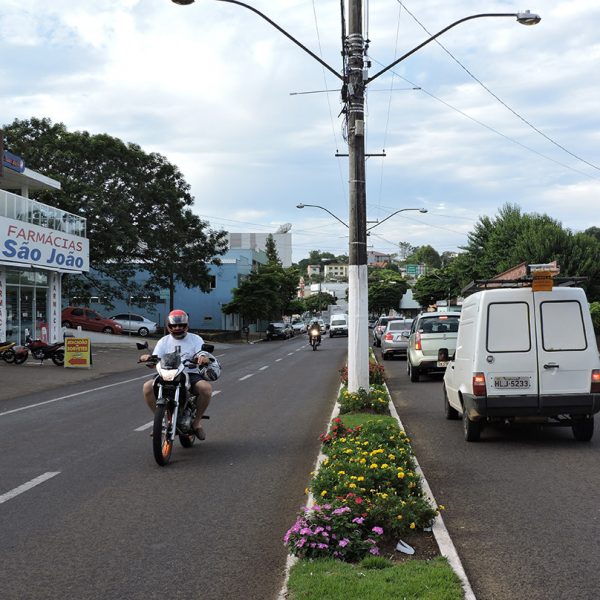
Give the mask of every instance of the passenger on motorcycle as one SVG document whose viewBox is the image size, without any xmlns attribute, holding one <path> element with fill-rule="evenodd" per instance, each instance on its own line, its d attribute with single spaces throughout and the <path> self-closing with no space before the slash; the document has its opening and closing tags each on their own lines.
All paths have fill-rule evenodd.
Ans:
<svg viewBox="0 0 600 600">
<path fill-rule="evenodd" d="M 218 364 L 215 368 L 208 357 L 198 354 L 202 349 L 204 341 L 201 336 L 188 332 L 189 319 L 187 313 L 182 310 L 172 310 L 167 317 L 167 328 L 170 333 L 159 340 L 156 345 L 152 354 L 161 358 L 167 353 L 179 351 L 183 360 L 194 360 L 198 366 L 186 368 L 189 379 L 191 394 L 196 396 L 196 418 L 192 425 L 197 437 L 201 440 L 205 440 L 205 433 L 201 425 L 201 419 L 210 402 L 212 394 L 212 387 L 208 380 L 214 381 L 219 377 Z M 153 385 L 153 378 L 143 384 L 143 393 L 146 403 L 153 413 L 156 406 Z M 146 361 L 152 355 L 146 354 L 140 357 L 140 361 Z"/>
</svg>

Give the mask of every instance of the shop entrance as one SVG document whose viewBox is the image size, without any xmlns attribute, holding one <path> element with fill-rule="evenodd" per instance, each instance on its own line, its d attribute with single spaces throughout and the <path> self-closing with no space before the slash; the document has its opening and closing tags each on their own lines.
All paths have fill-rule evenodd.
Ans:
<svg viewBox="0 0 600 600">
<path fill-rule="evenodd" d="M 6 326 L 7 340 L 14 341 L 18 344 L 24 344 L 27 332 L 35 339 L 48 340 L 48 278 L 47 274 L 35 271 L 9 271 L 6 275 L 6 309 L 7 313 Z"/>
</svg>

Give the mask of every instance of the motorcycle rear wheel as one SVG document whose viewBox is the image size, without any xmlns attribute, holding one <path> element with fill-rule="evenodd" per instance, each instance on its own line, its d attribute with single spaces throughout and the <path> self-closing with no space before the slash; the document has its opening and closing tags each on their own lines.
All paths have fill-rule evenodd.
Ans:
<svg viewBox="0 0 600 600">
<path fill-rule="evenodd" d="M 15 356 L 15 352 L 11 349 L 13 348 L 9 348 L 2 353 L 2 358 L 5 362 L 10 364 L 10 363 L 14 362 Z"/>
<path fill-rule="evenodd" d="M 156 405 L 153 428 L 153 451 L 156 462 L 161 466 L 166 466 L 170 459 L 173 447 L 173 440 L 169 438 L 174 425 L 172 417 L 173 417 L 171 410 L 165 405 Z"/>
<path fill-rule="evenodd" d="M 179 440 L 183 448 L 191 448 L 194 444 L 196 438 L 195 434 L 179 434 Z"/>
<path fill-rule="evenodd" d="M 64 351 L 63 349 L 59 349 L 53 354 L 51 358 L 55 365 L 60 367 L 64 366 Z"/>
<path fill-rule="evenodd" d="M 29 355 L 29 352 L 25 353 L 21 354 L 23 355 L 17 355 L 15 352 L 15 355 L 13 363 L 17 365 L 20 364 L 24 363 L 27 359 Z"/>
</svg>

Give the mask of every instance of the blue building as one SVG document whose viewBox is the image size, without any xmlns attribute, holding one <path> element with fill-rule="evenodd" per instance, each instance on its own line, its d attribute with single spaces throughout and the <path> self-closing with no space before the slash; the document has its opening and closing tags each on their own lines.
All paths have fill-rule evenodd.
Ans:
<svg viewBox="0 0 600 600">
<path fill-rule="evenodd" d="M 174 297 L 174 307 L 186 311 L 190 317 L 190 328 L 205 331 L 217 330 L 238 331 L 242 328 L 239 315 L 224 315 L 221 307 L 233 300 L 233 289 L 239 287 L 240 283 L 252 272 L 256 271 L 259 265 L 268 263 L 265 251 L 249 249 L 236 249 L 229 251 L 221 257 L 221 266 L 209 265 L 209 270 L 212 280 L 210 292 L 204 292 L 198 288 L 186 288 L 181 282 L 176 285 Z M 164 295 L 160 302 L 150 304 L 140 308 L 135 297 L 128 301 L 114 301 L 114 309 L 107 310 L 102 308 L 102 299 L 92 296 L 89 303 L 106 316 L 129 312 L 142 315 L 156 322 L 162 327 L 169 311 L 168 297 Z M 148 278 L 146 271 L 140 270 L 135 277 L 135 282 L 143 284 Z M 78 304 L 77 298 L 72 298 L 71 303 Z"/>
</svg>

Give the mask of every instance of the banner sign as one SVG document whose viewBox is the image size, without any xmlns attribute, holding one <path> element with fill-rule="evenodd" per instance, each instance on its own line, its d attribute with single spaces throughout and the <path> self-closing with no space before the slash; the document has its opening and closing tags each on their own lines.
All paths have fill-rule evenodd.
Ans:
<svg viewBox="0 0 600 600">
<path fill-rule="evenodd" d="M 22 174 L 25 170 L 25 164 L 24 160 L 20 157 L 9 152 L 4 149 L 2 159 L 3 166 Z"/>
<path fill-rule="evenodd" d="M 20 264 L 66 272 L 80 273 L 89 270 L 89 242 L 87 238 L 76 236 L 51 229 L 15 220 L 0 216 L 0 263 L 7 264 Z"/>
<path fill-rule="evenodd" d="M 89 338 L 85 338 L 65 337 L 65 351 L 64 368 L 91 368 L 91 343 Z"/>
</svg>

